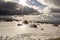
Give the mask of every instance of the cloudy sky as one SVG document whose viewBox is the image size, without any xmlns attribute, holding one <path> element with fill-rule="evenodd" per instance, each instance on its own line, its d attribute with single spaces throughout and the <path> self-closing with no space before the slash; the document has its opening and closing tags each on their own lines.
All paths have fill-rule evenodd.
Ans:
<svg viewBox="0 0 60 40">
<path fill-rule="evenodd" d="M 21 14 L 22 11 L 24 12 L 26 11 L 26 13 L 30 14 L 30 13 L 34 13 L 43 9 L 47 6 L 41 3 L 38 0 L 0 0 L 0 14 L 4 14 L 5 15 L 5 14 L 12 14 L 12 13 L 19 14 L 20 13 Z M 22 9 L 24 9 L 22 10 Z M 4 14 L 4 13 L 6 13 Z M 33 12 L 32 12 L 33 11 Z"/>
<path fill-rule="evenodd" d="M 6 14 L 9 13 L 9 14 L 16 13 L 17 14 L 18 13 L 18 14 L 21 13 L 22 10 L 24 14 L 25 12 L 27 13 L 30 14 L 30 13 L 34 13 L 38 11 L 43 13 L 43 18 L 45 17 L 45 18 L 52 17 L 52 19 L 56 20 L 55 19 L 60 19 L 60 4 L 59 4 L 60 3 L 60 0 L 0 0 L 0 15 L 2 12 L 5 12 Z M 33 12 L 32 10 L 34 10 Z M 45 17 L 46 15 L 47 17 Z M 20 5 L 17 5 L 20 4 Z M 24 6 L 24 7 L 21 7 Z M 17 3 L 19 3 L 17 4 Z M 21 5 L 23 5 L 21 6 Z M 21 8 L 23 8 L 21 9 Z M 23 9 L 23 10 L 22 9 Z M 3 11 L 2 11 L 3 10 Z M 4 13 L 3 14 L 4 14 Z"/>
<path fill-rule="evenodd" d="M 44 5 L 48 5 L 46 6 L 48 7 L 44 8 L 45 13 L 48 14 L 52 14 L 53 18 L 58 19 L 59 18 L 60 20 L 60 0 L 37 0 Z"/>
</svg>

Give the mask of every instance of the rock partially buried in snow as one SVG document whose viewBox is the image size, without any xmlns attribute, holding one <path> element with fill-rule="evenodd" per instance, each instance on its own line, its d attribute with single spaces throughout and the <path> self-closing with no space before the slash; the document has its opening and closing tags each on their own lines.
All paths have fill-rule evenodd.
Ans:
<svg viewBox="0 0 60 40">
<path fill-rule="evenodd" d="M 22 24 L 18 23 L 17 26 L 22 26 Z"/>
<path fill-rule="evenodd" d="M 58 27 L 60 25 L 57 24 L 52 25 Z"/>
<path fill-rule="evenodd" d="M 33 24 L 32 23 L 31 28 L 37 28 L 37 25 Z"/>
<path fill-rule="evenodd" d="M 56 38 L 55 38 L 47 39 L 48 40 L 60 40 L 60 37 Z"/>
<path fill-rule="evenodd" d="M 20 22 L 16 25 L 18 26 L 22 26 L 24 24 L 28 24 L 28 22 L 29 21 L 25 20 Z"/>
<path fill-rule="evenodd" d="M 45 30 L 43 28 L 40 30 Z"/>
<path fill-rule="evenodd" d="M 26 20 L 25 19 L 23 23 L 25 24 L 28 24 L 28 21 Z"/>
</svg>

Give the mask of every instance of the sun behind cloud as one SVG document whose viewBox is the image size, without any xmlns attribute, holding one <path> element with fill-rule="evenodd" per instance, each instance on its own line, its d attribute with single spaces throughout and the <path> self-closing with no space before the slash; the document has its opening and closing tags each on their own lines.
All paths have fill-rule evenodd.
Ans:
<svg viewBox="0 0 60 40">
<path fill-rule="evenodd" d="M 19 2 L 18 3 L 23 5 L 24 6 L 28 5 L 26 3 L 27 0 L 19 0 Z"/>
</svg>

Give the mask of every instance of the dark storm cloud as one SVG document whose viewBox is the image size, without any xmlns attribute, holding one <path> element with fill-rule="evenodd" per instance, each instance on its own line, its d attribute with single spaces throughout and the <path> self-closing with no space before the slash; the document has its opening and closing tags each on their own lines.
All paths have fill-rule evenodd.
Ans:
<svg viewBox="0 0 60 40">
<path fill-rule="evenodd" d="M 37 10 L 33 9 L 34 8 L 30 8 L 26 6 L 24 8 L 23 6 L 22 13 L 25 14 L 32 14 L 37 13 Z"/>
<path fill-rule="evenodd" d="M 15 10 L 16 13 L 16 7 L 17 3 L 9 2 L 0 2 L 0 14 L 4 15 L 13 14 Z M 13 11 L 13 12 L 12 13 L 12 11 Z"/>
<path fill-rule="evenodd" d="M 60 9 L 56 8 L 51 8 L 51 9 L 50 13 L 54 16 L 52 17 L 59 18 L 60 18 Z"/>
<path fill-rule="evenodd" d="M 60 13 L 60 9 L 56 8 L 51 8 L 51 11 L 49 12 L 56 13 Z"/>
<path fill-rule="evenodd" d="M 60 18 L 60 14 L 57 13 L 53 15 L 53 17 L 58 18 Z"/>
<path fill-rule="evenodd" d="M 19 4 L 14 2 L 0 2 L 0 15 L 24 15 L 24 14 L 30 14 L 38 11 L 32 8 L 29 8 L 30 7 L 23 6 Z M 20 9 L 19 11 L 18 9 Z M 18 8 L 18 9 L 15 9 Z M 20 7 L 20 8 L 19 8 Z"/>
<path fill-rule="evenodd" d="M 16 9 L 17 5 L 17 3 L 9 2 L 0 2 L 0 8 L 9 9 Z"/>
<path fill-rule="evenodd" d="M 46 10 L 42 12 L 46 15 L 44 16 L 48 16 L 52 17 L 53 19 L 57 19 L 58 21 L 57 17 L 58 18 L 60 19 L 60 9 L 56 8 L 46 8 L 48 9 L 44 9 Z M 51 15 L 52 16 L 50 16 L 50 15 Z"/>
<path fill-rule="evenodd" d="M 0 0 L 0 2 L 3 2 L 5 0 Z"/>
</svg>

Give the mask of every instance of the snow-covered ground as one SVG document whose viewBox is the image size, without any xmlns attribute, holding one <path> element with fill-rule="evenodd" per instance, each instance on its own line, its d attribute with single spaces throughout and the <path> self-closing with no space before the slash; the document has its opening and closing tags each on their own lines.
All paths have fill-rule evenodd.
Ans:
<svg viewBox="0 0 60 40">
<path fill-rule="evenodd" d="M 27 16 L 18 16 L 18 17 L 17 16 L 11 16 L 12 18 L 20 20 L 19 22 L 13 21 L 12 22 L 4 22 L 2 21 L 2 22 L 0 22 L 0 36 L 3 36 L 5 38 L 7 36 L 11 38 L 8 38 L 8 40 L 23 40 L 23 39 L 33 40 L 36 39 L 36 40 L 39 40 L 41 39 L 44 40 L 44 39 L 49 39 L 49 38 L 51 39 L 51 38 L 57 38 L 58 37 L 60 38 L 60 25 L 58 27 L 57 26 L 53 26 L 53 24 L 46 24 L 44 23 L 44 24 L 41 24 L 41 23 L 36 23 L 35 21 L 40 21 L 43 20 L 43 19 L 40 18 L 40 15 L 38 15 L 36 16 L 36 15 L 33 16 L 33 15 L 28 15 L 28 17 Z M 29 21 L 29 24 L 25 24 L 21 22 L 25 20 Z M 31 25 L 36 24 L 37 25 L 37 28 L 31 27 Z M 17 24 L 23 24 L 21 26 L 18 26 Z M 52 20 L 52 19 L 46 19 L 46 22 L 47 20 Z M 2 16 L 4 18 L 4 16 Z M 21 21 L 21 20 L 23 20 Z M 1 37 L 0 38 L 1 39 Z M 7 16 L 6 16 L 7 17 Z M 9 16 L 10 17 L 10 16 Z M 32 16 L 32 17 L 31 16 Z M 45 20 L 45 19 L 44 20 Z M 55 20 L 55 19 L 54 19 Z M 57 19 L 58 20 L 58 19 Z M 34 22 L 33 22 L 34 21 Z M 53 22 L 53 21 L 52 21 Z M 35 22 L 35 23 L 34 22 Z"/>
<path fill-rule="evenodd" d="M 52 37 L 60 37 L 60 24 L 59 27 L 53 26 L 53 24 L 29 23 L 29 24 L 24 24 L 20 22 L 15 22 L 14 20 L 13 22 L 0 22 L 0 36 L 4 36 L 5 37 L 5 36 L 9 36 L 14 38 L 14 35 L 16 37 L 16 35 L 18 35 L 18 37 L 20 37 L 19 35 L 22 35 L 23 34 L 31 36 L 33 38 L 33 37 L 38 37 L 39 38 L 40 37 L 40 38 L 46 38 L 47 36 L 48 38 L 50 37 L 51 39 Z M 37 28 L 31 28 L 31 24 L 36 24 L 37 25 Z M 22 24 L 22 26 L 17 26 L 18 23 L 21 23 Z M 43 29 L 42 31 L 41 29 Z M 49 37 L 48 36 L 49 36 Z"/>
</svg>

